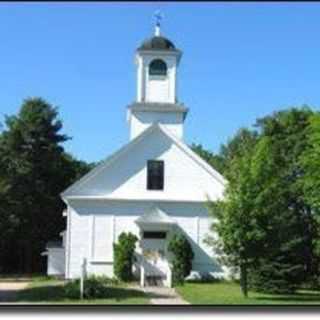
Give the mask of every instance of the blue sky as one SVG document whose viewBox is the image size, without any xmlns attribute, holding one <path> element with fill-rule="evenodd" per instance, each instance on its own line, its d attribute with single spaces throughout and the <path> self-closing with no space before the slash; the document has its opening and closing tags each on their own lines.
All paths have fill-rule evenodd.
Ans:
<svg viewBox="0 0 320 320">
<path fill-rule="evenodd" d="M 99 3 L 0 3 L 0 35 L 1 43 L 0 66 L 0 122 L 5 114 L 15 114 L 25 97 L 40 96 L 57 106 L 64 124 L 64 132 L 73 137 L 64 147 L 78 158 L 89 161 L 99 161 L 128 141 L 128 127 L 126 121 L 126 106 L 135 99 L 136 91 L 134 52 L 139 44 L 153 33 L 152 13 L 159 8 L 163 13 L 162 33 L 184 51 L 179 70 L 179 100 L 191 109 L 185 123 L 185 139 L 187 143 L 200 143 L 214 151 L 241 127 L 252 125 L 257 117 L 261 117 L 279 109 L 295 105 L 308 104 L 318 109 L 320 104 L 320 3 Z"/>
</svg>

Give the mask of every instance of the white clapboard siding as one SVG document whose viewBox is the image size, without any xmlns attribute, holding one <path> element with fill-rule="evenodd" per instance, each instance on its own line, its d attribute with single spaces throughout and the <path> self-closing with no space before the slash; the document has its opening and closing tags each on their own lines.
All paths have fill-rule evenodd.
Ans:
<svg viewBox="0 0 320 320">
<path fill-rule="evenodd" d="M 92 260 L 99 262 L 112 261 L 113 257 L 113 250 L 114 226 L 114 217 L 111 215 L 93 215 L 92 234 Z"/>
</svg>

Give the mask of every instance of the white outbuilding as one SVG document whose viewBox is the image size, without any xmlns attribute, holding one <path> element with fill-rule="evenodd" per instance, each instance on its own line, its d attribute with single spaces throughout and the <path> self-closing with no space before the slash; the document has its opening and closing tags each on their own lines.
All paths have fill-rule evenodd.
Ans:
<svg viewBox="0 0 320 320">
<path fill-rule="evenodd" d="M 136 251 L 135 275 L 141 278 L 141 285 L 153 278 L 161 279 L 157 282 L 170 287 L 171 268 L 167 250 L 168 241 L 173 233 L 182 232 L 186 235 L 194 251 L 192 276 L 212 275 L 216 277 L 224 277 L 228 270 L 218 262 L 216 253 L 204 241 L 210 231 L 211 220 L 209 216 L 206 204 L 208 200 L 214 201 L 223 197 L 226 181 L 220 174 L 190 149 L 183 139 L 184 125 L 188 110 L 178 99 L 177 86 L 178 68 L 182 53 L 172 42 L 160 34 L 160 27 L 156 25 L 156 33 L 136 50 L 137 80 L 137 94 L 136 101 L 127 107 L 127 119 L 130 130 L 130 141 L 63 192 L 61 196 L 67 207 L 66 211 L 67 225 L 65 233 L 65 243 L 62 247 L 64 257 L 61 261 L 65 278 L 70 279 L 80 277 L 82 264 L 85 259 L 88 274 L 113 276 L 113 246 L 122 232 L 133 232 L 139 239 Z M 50 255 L 50 251 L 57 255 L 56 250 L 48 250 L 48 264 L 55 260 Z"/>
</svg>

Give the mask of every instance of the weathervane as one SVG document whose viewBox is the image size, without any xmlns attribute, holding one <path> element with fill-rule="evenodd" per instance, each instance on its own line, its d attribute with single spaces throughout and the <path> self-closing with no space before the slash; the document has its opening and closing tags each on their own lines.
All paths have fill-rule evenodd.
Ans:
<svg viewBox="0 0 320 320">
<path fill-rule="evenodd" d="M 163 17 L 163 14 L 159 11 L 161 10 L 157 10 L 154 14 L 153 17 L 154 17 L 156 22 L 155 27 L 155 36 L 160 36 L 160 23 Z"/>
</svg>

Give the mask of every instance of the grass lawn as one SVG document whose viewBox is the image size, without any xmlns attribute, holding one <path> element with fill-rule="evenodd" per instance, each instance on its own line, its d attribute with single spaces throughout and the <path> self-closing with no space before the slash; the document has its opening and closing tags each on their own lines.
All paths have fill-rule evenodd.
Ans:
<svg viewBox="0 0 320 320">
<path fill-rule="evenodd" d="M 32 281 L 27 288 L 17 293 L 14 302 L 23 303 L 31 303 L 54 304 L 99 304 L 120 305 L 118 304 L 126 305 L 149 304 L 149 298 L 143 291 L 136 290 L 124 285 L 110 287 L 110 294 L 113 298 L 101 299 L 70 299 L 64 297 L 64 282 L 60 280 L 49 279 L 45 277 L 32 278 Z"/>
<path fill-rule="evenodd" d="M 320 304 L 320 291 L 299 291 L 295 294 L 287 295 L 261 294 L 263 293 L 249 292 L 248 298 L 244 298 L 241 293 L 239 285 L 232 282 L 219 282 L 217 283 L 187 283 L 183 286 L 178 287 L 177 290 L 184 299 L 192 304 L 196 304 L 219 305 L 224 304 L 228 305 L 255 304 L 261 305 L 274 304 L 282 305 L 289 304 Z"/>
</svg>

